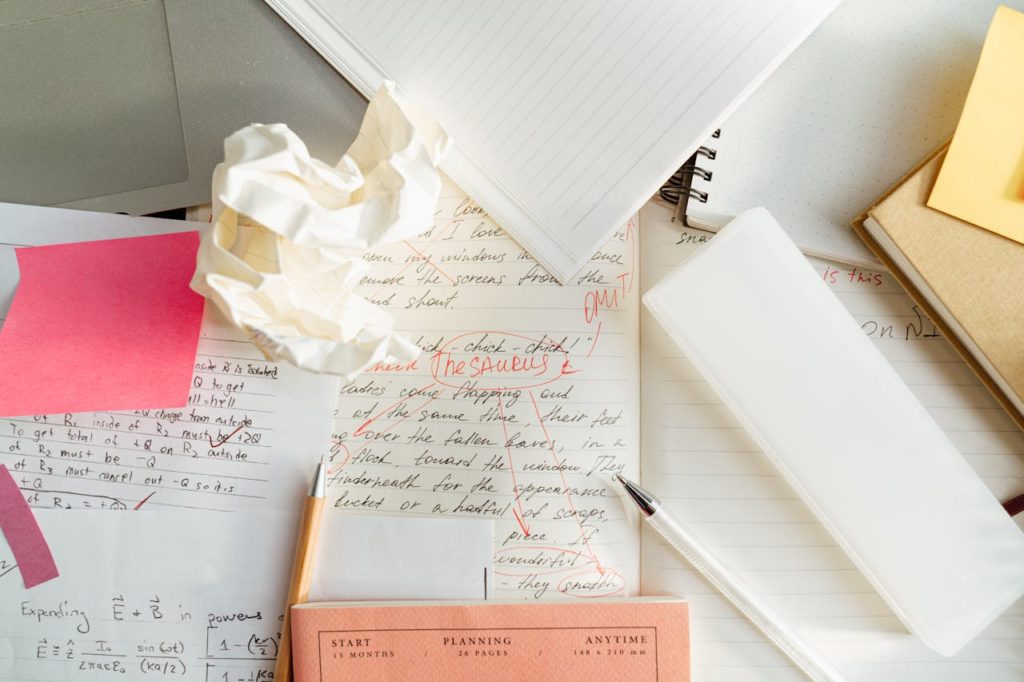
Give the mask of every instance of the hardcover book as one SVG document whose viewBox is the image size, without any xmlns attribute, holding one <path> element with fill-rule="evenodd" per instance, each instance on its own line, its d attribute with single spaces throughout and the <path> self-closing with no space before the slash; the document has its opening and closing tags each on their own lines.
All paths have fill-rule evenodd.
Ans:
<svg viewBox="0 0 1024 682">
<path fill-rule="evenodd" d="M 946 154 L 946 148 L 934 152 L 854 223 L 854 229 L 887 266 L 1019 426 L 1024 427 L 1024 356 L 1020 351 L 1020 333 L 1024 318 L 1024 245 L 926 206 Z"/>
</svg>

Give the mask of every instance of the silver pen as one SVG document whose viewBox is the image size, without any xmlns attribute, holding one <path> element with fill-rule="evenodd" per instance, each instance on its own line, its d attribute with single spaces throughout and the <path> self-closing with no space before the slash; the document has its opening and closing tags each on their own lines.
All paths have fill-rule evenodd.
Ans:
<svg viewBox="0 0 1024 682">
<path fill-rule="evenodd" d="M 772 609 L 758 594 L 737 575 L 722 564 L 702 545 L 664 510 L 656 497 L 636 484 L 616 474 L 615 478 L 640 510 L 643 517 L 665 540 L 681 554 L 718 590 L 756 626 L 809 678 L 818 682 L 843 682 L 848 679 L 830 661 L 825 658 L 779 614 Z"/>
</svg>

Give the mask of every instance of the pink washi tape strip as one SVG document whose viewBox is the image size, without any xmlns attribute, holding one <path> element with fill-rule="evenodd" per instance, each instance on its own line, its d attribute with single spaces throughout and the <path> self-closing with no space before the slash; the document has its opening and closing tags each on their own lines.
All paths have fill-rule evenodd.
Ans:
<svg viewBox="0 0 1024 682">
<path fill-rule="evenodd" d="M 30 588 L 57 577 L 59 573 L 48 545 L 32 511 L 6 466 L 0 464 L 0 527 L 13 554 L 23 578 L 25 587 Z"/>
</svg>

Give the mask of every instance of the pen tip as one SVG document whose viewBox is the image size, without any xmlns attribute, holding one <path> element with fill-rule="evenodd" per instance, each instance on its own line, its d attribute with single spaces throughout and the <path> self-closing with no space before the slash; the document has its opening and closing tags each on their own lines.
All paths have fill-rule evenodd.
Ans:
<svg viewBox="0 0 1024 682">
<path fill-rule="evenodd" d="M 326 491 L 326 473 L 327 469 L 326 462 L 326 458 L 322 457 L 316 468 L 310 490 L 309 496 L 314 497 L 325 497 Z"/>
<path fill-rule="evenodd" d="M 627 496 L 632 499 L 646 516 L 650 516 L 654 514 L 658 506 L 658 502 L 656 498 L 648 492 L 629 480 L 624 478 L 621 474 L 613 474 L 614 479 L 620 483 L 625 490 Z"/>
</svg>

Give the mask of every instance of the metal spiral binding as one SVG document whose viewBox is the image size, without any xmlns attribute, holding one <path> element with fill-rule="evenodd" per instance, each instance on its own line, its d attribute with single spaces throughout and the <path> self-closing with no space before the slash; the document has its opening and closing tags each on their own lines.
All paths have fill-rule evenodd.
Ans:
<svg viewBox="0 0 1024 682">
<path fill-rule="evenodd" d="M 691 198 L 705 204 L 708 199 L 708 193 L 692 187 L 692 181 L 694 177 L 698 177 L 705 181 L 711 181 L 713 172 L 698 165 L 698 157 L 702 156 L 713 161 L 717 155 L 717 150 L 703 145 L 659 188 L 659 196 L 666 201 L 676 205 L 673 221 L 680 221 L 685 227 L 690 227 L 687 218 L 687 207 Z M 720 137 L 720 129 L 716 129 L 711 137 L 716 139 Z"/>
</svg>

